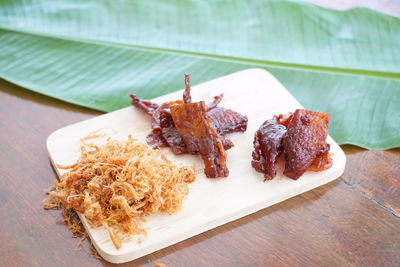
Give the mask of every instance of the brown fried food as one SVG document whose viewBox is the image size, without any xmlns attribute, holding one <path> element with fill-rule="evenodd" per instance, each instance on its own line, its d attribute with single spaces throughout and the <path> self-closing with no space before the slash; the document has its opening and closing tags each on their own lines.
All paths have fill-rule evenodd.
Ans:
<svg viewBox="0 0 400 267">
<path fill-rule="evenodd" d="M 217 107 L 217 106 L 222 100 L 224 96 L 223 93 L 217 96 L 214 96 L 214 98 L 213 102 L 207 105 L 207 110 L 209 111 Z"/>
<path fill-rule="evenodd" d="M 332 167 L 332 160 L 329 153 L 330 145 L 325 142 L 328 127 L 329 115 L 325 113 L 302 110 L 296 110 L 296 113 L 281 114 L 273 117 L 273 119 L 265 121 L 260 128 L 255 134 L 254 141 L 254 147 L 252 165 L 258 172 L 264 173 L 265 180 L 273 179 L 276 175 L 276 166 L 277 158 L 284 154 L 286 162 L 286 166 L 284 174 L 293 179 L 297 179 L 306 171 L 321 171 Z M 289 132 L 288 128 L 292 129 Z"/>
<path fill-rule="evenodd" d="M 187 152 L 186 147 L 173 122 L 170 112 L 170 107 L 176 105 L 182 104 L 182 100 L 173 101 L 165 103 L 159 106 L 149 101 L 143 101 L 136 97 L 135 96 L 135 101 L 141 103 L 147 102 L 146 106 L 158 106 L 152 113 L 152 131 L 146 138 L 146 142 L 151 146 L 155 148 L 158 147 L 170 147 L 175 154 L 182 154 Z M 211 113 L 211 119 L 215 127 L 217 127 L 217 131 L 222 142 L 225 150 L 231 149 L 234 145 L 232 141 L 221 135 L 227 133 L 240 131 L 242 132 L 246 130 L 247 126 L 247 116 L 244 116 L 232 110 L 219 107 L 210 112 L 210 105 L 208 108 L 208 113 Z M 216 99 L 221 99 L 223 95 L 213 97 Z M 224 122 L 218 122 L 218 120 L 224 120 Z M 145 110 L 148 115 L 150 113 Z M 142 106 L 138 106 L 142 109 Z M 197 153 L 192 151 L 191 153 Z"/>
<path fill-rule="evenodd" d="M 168 145 L 166 141 L 163 137 L 161 133 L 161 129 L 156 129 L 158 130 L 153 129 L 147 136 L 146 139 L 146 143 L 153 148 L 163 147 L 167 147 Z"/>
<path fill-rule="evenodd" d="M 222 143 L 225 150 L 228 150 L 234 146 L 233 142 L 228 138 L 222 135 L 220 135 L 218 134 L 219 137 Z"/>
<path fill-rule="evenodd" d="M 183 102 L 182 100 L 175 100 L 177 101 L 172 101 L 161 104 L 153 113 L 151 123 L 152 129 L 161 129 L 161 120 L 164 119 L 168 119 L 165 117 L 162 118 L 161 114 L 164 113 L 170 113 L 170 108 L 175 105 L 179 105 L 184 103 Z"/>
<path fill-rule="evenodd" d="M 183 99 L 184 103 L 190 103 L 192 102 L 191 98 L 191 94 L 190 79 L 190 75 L 188 74 L 186 74 L 184 75 L 185 79 L 185 89 L 183 93 Z"/>
<path fill-rule="evenodd" d="M 247 127 L 248 117 L 241 114 L 230 109 L 225 108 L 221 107 L 217 107 L 208 111 L 207 114 L 219 134 L 223 135 L 234 132 L 242 132 L 246 131 Z"/>
<path fill-rule="evenodd" d="M 217 131 L 206 113 L 207 109 L 204 101 L 194 103 L 188 103 L 171 107 L 171 112 L 172 118 L 176 127 L 186 146 L 188 152 L 195 153 L 198 151 L 202 157 L 205 165 L 205 173 L 208 178 L 227 177 L 229 173 L 226 164 L 226 154 L 222 142 L 219 137 Z"/>
<path fill-rule="evenodd" d="M 140 99 L 134 94 L 130 94 L 130 96 L 132 99 L 131 103 L 140 109 L 141 109 L 147 113 L 148 115 L 152 116 L 157 108 L 159 107 L 158 104 L 150 102 L 150 101 Z"/>
<path fill-rule="evenodd" d="M 259 129 L 255 134 L 254 139 L 254 150 L 252 154 L 253 159 L 252 162 L 252 166 L 259 172 L 263 173 L 265 180 L 269 180 L 273 179 L 276 175 L 276 168 L 275 166 L 277 158 L 282 152 L 282 139 L 286 132 L 286 127 L 282 125 L 277 122 L 278 117 L 274 117 L 274 118 L 263 123 Z"/>
<path fill-rule="evenodd" d="M 178 131 L 175 126 L 170 113 L 170 108 L 176 105 L 180 105 L 184 103 L 191 103 L 191 97 L 190 76 L 185 73 L 185 89 L 183 95 L 183 101 L 181 100 L 167 102 L 160 105 L 146 100 L 139 99 L 135 94 L 131 94 L 132 104 L 146 112 L 146 113 L 152 117 L 151 125 L 152 129 L 151 133 L 146 137 L 146 141 L 152 148 L 163 147 L 170 147 L 175 154 L 182 154 L 188 152 L 185 144 L 180 136 Z M 247 117 L 235 111 L 217 106 L 222 101 L 224 94 L 219 95 L 214 97 L 213 102 L 207 105 L 207 113 L 217 131 L 219 137 L 225 150 L 231 149 L 234 145 L 232 141 L 223 135 L 234 132 L 244 132 L 247 128 Z M 199 151 L 188 151 L 191 153 L 196 153 Z"/>
<path fill-rule="evenodd" d="M 186 147 L 181 136 L 180 137 L 179 133 L 174 124 L 170 111 L 162 111 L 161 114 L 160 119 L 161 135 L 165 140 L 167 144 L 172 150 L 175 154 L 182 154 L 187 152 Z"/>
<path fill-rule="evenodd" d="M 287 128 L 287 132 L 283 139 L 284 153 L 284 157 L 286 161 L 285 166 L 284 175 L 296 180 L 307 170 L 317 157 L 318 154 L 325 144 L 325 140 L 327 136 L 328 132 L 329 114 L 321 112 L 308 111 L 301 109 L 297 109 L 294 113 L 292 118 Z"/>
</svg>

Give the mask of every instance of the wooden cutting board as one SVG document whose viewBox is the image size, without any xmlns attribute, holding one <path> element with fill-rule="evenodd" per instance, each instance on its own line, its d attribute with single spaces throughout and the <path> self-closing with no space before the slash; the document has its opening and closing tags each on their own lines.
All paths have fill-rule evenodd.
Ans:
<svg viewBox="0 0 400 267">
<path fill-rule="evenodd" d="M 99 254 L 106 260 L 113 263 L 123 263 L 145 255 L 262 209 L 327 183 L 337 178 L 343 173 L 346 159 L 344 153 L 332 138 L 328 137 L 333 155 L 333 167 L 323 172 L 306 172 L 297 182 L 281 175 L 283 170 L 278 171 L 277 177 L 273 181 L 263 182 L 263 175 L 255 171 L 251 166 L 251 156 L 254 133 L 264 121 L 270 118 L 275 114 L 286 113 L 302 107 L 286 89 L 268 72 L 258 69 L 248 69 L 192 87 L 192 98 L 194 102 L 202 100 L 210 103 L 214 96 L 224 92 L 225 97 L 219 106 L 230 108 L 248 116 L 249 120 L 247 132 L 228 135 L 236 146 L 227 151 L 227 163 L 230 173 L 229 178 L 207 179 L 203 172 L 203 164 L 201 158 L 195 155 L 175 155 L 167 148 L 163 150 L 175 164 L 196 165 L 196 181 L 190 185 L 190 192 L 183 205 L 182 210 L 173 215 L 165 215 L 161 214 L 150 216 L 145 224 L 148 234 L 141 242 L 134 236 L 130 242 L 123 243 L 122 248 L 118 250 L 113 246 L 107 231 L 102 228 L 91 229 L 84 218 L 80 216 Z M 123 140 L 130 134 L 136 139 L 145 142 L 145 137 L 151 130 L 149 117 L 143 112 L 134 107 L 129 107 L 71 125 L 53 132 L 48 138 L 47 147 L 52 162 L 59 176 L 63 171 L 55 167 L 55 163 L 65 165 L 74 163 L 79 158 L 79 139 L 98 129 L 102 129 L 112 137 Z M 182 99 L 182 90 L 154 99 L 154 103 Z M 178 78 L 184 83 L 183 75 Z"/>
</svg>

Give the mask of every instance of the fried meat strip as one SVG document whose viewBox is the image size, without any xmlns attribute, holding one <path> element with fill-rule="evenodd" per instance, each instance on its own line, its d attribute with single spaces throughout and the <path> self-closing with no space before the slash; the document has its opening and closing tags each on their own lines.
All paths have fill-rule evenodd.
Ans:
<svg viewBox="0 0 400 267">
<path fill-rule="evenodd" d="M 181 100 L 173 101 L 158 105 L 149 101 L 142 100 L 133 95 L 130 96 L 135 99 L 131 101 L 136 106 L 143 110 L 148 114 L 152 116 L 152 132 L 147 136 L 146 141 L 151 147 L 171 147 L 171 148 L 175 154 L 181 154 L 186 153 L 185 145 L 174 125 L 170 112 L 170 107 L 174 105 L 179 105 L 183 103 Z M 225 150 L 231 149 L 234 145 L 231 140 L 222 135 L 232 132 L 242 132 L 246 130 L 247 126 L 247 117 L 229 109 L 218 107 L 211 110 L 209 105 L 207 112 L 213 124 L 216 128 Z M 214 97 L 220 99 L 221 99 L 222 95 Z M 156 107 L 154 110 L 146 107 Z"/>
<path fill-rule="evenodd" d="M 275 166 L 277 158 L 282 152 L 282 139 L 286 132 L 286 127 L 278 123 L 276 116 L 272 119 L 268 120 L 263 123 L 259 129 L 255 134 L 254 139 L 254 150 L 252 154 L 253 159 L 251 163 L 253 167 L 257 171 L 263 173 L 265 180 L 269 180 L 273 179 L 276 175 L 276 168 Z"/>
<path fill-rule="evenodd" d="M 183 93 L 183 99 L 184 103 L 190 103 L 192 102 L 191 97 L 190 77 L 189 73 L 184 75 L 185 79 L 185 89 Z"/>
<path fill-rule="evenodd" d="M 147 136 L 146 141 L 151 147 L 166 147 L 170 146 L 175 154 L 179 154 L 186 153 L 185 145 L 174 125 L 173 121 L 170 114 L 170 110 L 171 106 L 183 104 L 185 102 L 181 100 L 168 102 L 160 105 L 146 100 L 142 100 L 136 97 L 136 95 L 132 94 L 132 103 L 137 107 L 143 110 L 148 114 L 152 116 L 152 132 Z M 216 107 L 223 98 L 223 94 L 214 97 L 214 101 L 207 106 L 207 114 L 217 131 L 225 150 L 227 150 L 234 146 L 231 140 L 223 135 L 234 132 L 244 132 L 247 127 L 247 117 L 235 111 L 221 107 Z M 187 86 L 185 90 L 184 97 L 187 101 L 191 101 L 190 90 L 190 86 Z M 196 153 L 192 151 L 191 153 Z"/>
<path fill-rule="evenodd" d="M 175 125 L 186 146 L 187 151 L 193 153 L 197 152 L 201 155 L 205 165 L 205 173 L 208 178 L 227 177 L 229 173 L 226 164 L 226 154 L 222 142 L 218 136 L 217 131 L 206 113 L 207 109 L 204 100 L 200 102 L 192 103 L 187 103 L 171 107 L 171 114 Z"/>
<path fill-rule="evenodd" d="M 163 147 L 167 147 L 168 145 L 162 134 L 160 129 L 156 130 L 153 129 L 147 136 L 146 139 L 146 143 L 153 148 Z"/>
<path fill-rule="evenodd" d="M 224 96 L 223 93 L 217 96 L 214 96 L 214 98 L 213 102 L 207 105 L 207 110 L 209 111 L 217 107 L 217 106 L 222 100 Z"/>
<path fill-rule="evenodd" d="M 286 162 L 285 165 L 284 175 L 296 180 L 311 166 L 327 142 L 325 142 L 328 132 L 329 114 L 321 112 L 317 112 L 300 109 L 297 109 L 294 113 L 292 118 L 287 127 L 287 132 L 283 138 L 284 156 Z"/>
<path fill-rule="evenodd" d="M 247 127 L 248 117 L 241 114 L 230 109 L 225 108 L 221 107 L 215 107 L 207 112 L 208 116 L 217 130 L 220 135 L 223 135 L 234 132 L 242 132 L 246 131 Z"/>
<path fill-rule="evenodd" d="M 132 99 L 131 103 L 140 109 L 144 111 L 149 115 L 152 116 L 157 108 L 159 107 L 159 105 L 146 100 L 143 100 L 137 97 L 136 94 L 130 94 L 130 96 Z"/>
<path fill-rule="evenodd" d="M 221 141 L 225 150 L 229 150 L 230 148 L 234 147 L 234 145 L 232 141 L 228 138 L 224 136 L 217 133 L 217 134 Z"/>
<path fill-rule="evenodd" d="M 144 111 L 151 116 L 151 124 L 152 130 L 146 139 L 147 143 L 153 147 L 170 147 L 175 154 L 190 153 L 195 154 L 199 153 L 202 157 L 206 167 L 205 172 L 206 176 L 210 178 L 228 176 L 228 170 L 226 166 L 226 155 L 225 150 L 229 149 L 234 146 L 233 142 L 223 135 L 234 132 L 244 132 L 247 128 L 247 117 L 235 111 L 217 106 L 223 98 L 223 94 L 214 97 L 213 101 L 206 106 L 204 102 L 192 103 L 190 80 L 190 76 L 185 73 L 185 88 L 183 94 L 183 100 L 171 101 L 160 105 L 144 100 L 139 99 L 136 95 L 131 94 L 132 104 Z"/>
</svg>

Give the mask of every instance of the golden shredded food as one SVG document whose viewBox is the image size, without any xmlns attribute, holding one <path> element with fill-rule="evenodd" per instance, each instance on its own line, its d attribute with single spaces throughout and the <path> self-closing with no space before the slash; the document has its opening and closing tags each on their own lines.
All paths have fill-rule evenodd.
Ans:
<svg viewBox="0 0 400 267">
<path fill-rule="evenodd" d="M 69 166 L 57 166 L 67 170 L 61 177 L 59 182 L 54 180 L 54 190 L 48 190 L 49 197 L 43 200 L 44 209 L 63 209 L 63 214 L 68 226 L 76 236 L 84 234 L 84 230 L 80 222 L 73 221 L 73 215 L 74 211 L 82 213 L 92 227 L 102 226 L 108 230 L 111 240 L 117 249 L 121 247 L 121 241 L 133 234 L 145 234 L 142 224 L 144 217 L 152 213 L 161 212 L 171 214 L 180 210 L 183 200 L 188 193 L 188 184 L 194 181 L 195 176 L 194 167 L 178 167 L 172 164 L 159 150 L 154 150 L 146 144 L 138 142 L 129 135 L 127 141 L 119 141 L 99 135 L 92 134 L 82 140 L 80 159 L 74 164 Z M 88 143 L 87 140 L 101 137 L 106 140 L 101 144 Z"/>
</svg>

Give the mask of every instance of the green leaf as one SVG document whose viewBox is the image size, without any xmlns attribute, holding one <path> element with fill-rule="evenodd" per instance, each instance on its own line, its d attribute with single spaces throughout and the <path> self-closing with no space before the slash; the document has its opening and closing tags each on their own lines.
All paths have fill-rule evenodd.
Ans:
<svg viewBox="0 0 400 267">
<path fill-rule="evenodd" d="M 135 92 L 145 98 L 150 98 L 183 88 L 182 73 L 192 73 L 193 84 L 205 81 L 240 70 L 255 67 L 266 69 L 278 78 L 306 108 L 330 112 L 332 116 L 330 133 L 339 144 L 349 143 L 368 148 L 383 149 L 400 146 L 400 19 L 365 9 L 354 9 L 344 12 L 334 11 L 295 1 L 221 1 L 211 4 L 207 1 L 77 1 L 56 0 L 50 1 L 1 1 L 0 9 L 0 77 L 32 90 L 77 104 L 105 111 L 112 111 L 129 105 L 128 93 Z"/>
</svg>

